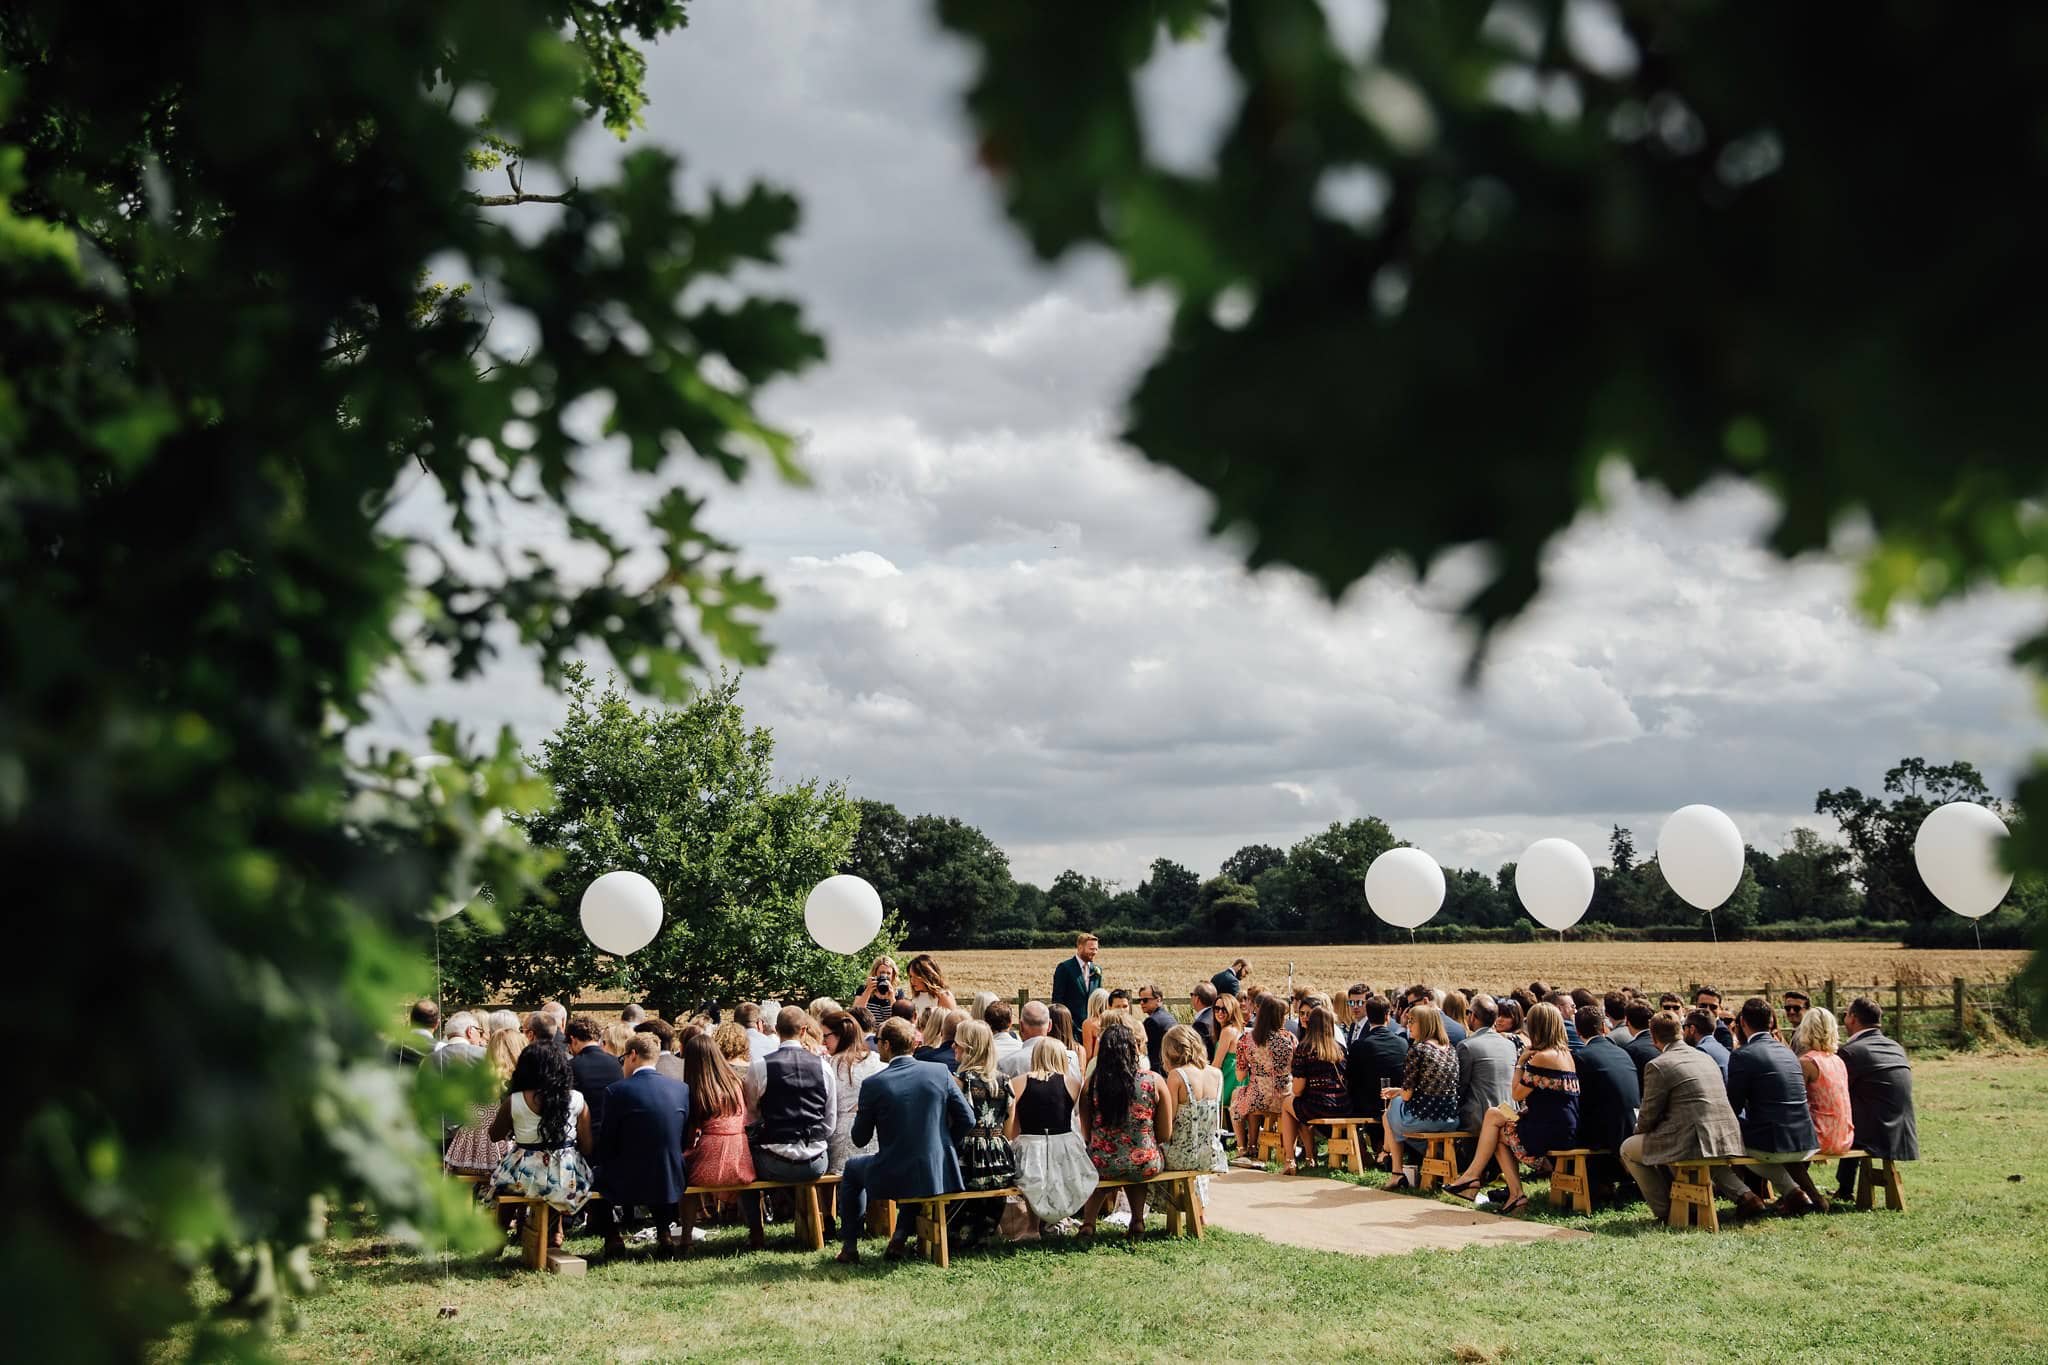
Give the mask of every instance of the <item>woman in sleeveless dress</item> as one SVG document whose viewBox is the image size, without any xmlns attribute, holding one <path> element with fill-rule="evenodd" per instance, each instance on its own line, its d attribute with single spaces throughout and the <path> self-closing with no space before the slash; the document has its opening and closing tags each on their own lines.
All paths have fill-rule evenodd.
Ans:
<svg viewBox="0 0 2048 1365">
<path fill-rule="evenodd" d="M 1521 1107 L 1517 1113 L 1500 1106 L 1487 1112 L 1472 1160 L 1460 1178 L 1444 1187 L 1444 1193 L 1467 1199 L 1477 1189 L 1488 1161 L 1498 1162 L 1510 1194 L 1500 1213 L 1517 1213 L 1529 1204 L 1520 1182 L 1521 1161 L 1535 1161 L 1576 1141 L 1580 1085 L 1564 1031 L 1562 1013 L 1546 1001 L 1530 1009 L 1525 1025 L 1530 1045 L 1515 1065 L 1510 1096 Z"/>
<path fill-rule="evenodd" d="M 743 1185 L 754 1182 L 756 1175 L 745 1131 L 746 1118 L 744 1092 L 729 1063 L 711 1037 L 699 1033 L 685 1041 L 684 1061 L 691 1102 L 691 1145 L 686 1153 L 687 1177 L 690 1185 L 703 1187 Z"/>
<path fill-rule="evenodd" d="M 1007 1131 L 1013 1094 L 999 1076 L 993 1053 L 993 1032 L 985 1022 L 970 1019 L 957 1027 L 954 1040 L 958 1063 L 955 1078 L 967 1101 L 975 1123 L 961 1143 L 960 1161 L 964 1187 L 971 1191 L 1003 1190 L 1013 1185 L 1017 1171 Z M 1002 1212 L 1001 1200 L 970 1200 L 960 1204 L 956 1220 L 963 1244 L 972 1244 L 992 1231 Z"/>
<path fill-rule="evenodd" d="M 494 1194 L 539 1200 L 565 1216 L 580 1211 L 594 1190 L 594 1175 L 587 1158 L 592 1142 L 588 1112 L 581 1093 L 575 1090 L 567 1052 L 554 1046 L 536 1046 L 522 1050 L 510 1084 L 510 1090 L 491 1128 L 492 1138 L 509 1137 L 514 1145 L 501 1160 L 491 1181 Z M 553 1232 L 553 1244 L 560 1246 L 562 1231 L 558 1221 Z"/>
<path fill-rule="evenodd" d="M 1057 1038 L 1047 1037 L 1031 1041 L 1030 1070 L 1009 1084 L 1013 1100 L 1005 1133 L 1011 1140 L 1016 1170 L 1015 1181 L 1033 1215 L 1044 1223 L 1057 1223 L 1082 1209 L 1096 1189 L 1100 1176 L 1075 1125 L 1075 1109 L 1082 1085 L 1066 1046 Z"/>
<path fill-rule="evenodd" d="M 1236 996 L 1220 995 L 1212 1008 L 1216 1040 L 1209 1063 L 1220 1072 L 1223 1082 L 1219 1103 L 1219 1129 L 1237 1135 L 1237 1126 L 1231 1107 L 1235 1092 L 1241 1087 L 1242 1081 L 1237 1069 L 1236 1044 L 1243 1031 Z"/>
<path fill-rule="evenodd" d="M 1808 1104 L 1815 1131 L 1819 1154 L 1834 1157 L 1855 1147 L 1855 1134 L 1845 1065 L 1839 1055 L 1839 1025 L 1829 1009 L 1808 1008 L 1791 1039 L 1805 1080 Z M 1814 1184 L 1804 1163 L 1788 1163 L 1788 1169 L 1806 1202 L 1825 1213 L 1831 1202 Z M 1788 1206 L 1796 1201 L 1780 1200 L 1780 1205 L 1788 1212 L 1805 1212 Z"/>
<path fill-rule="evenodd" d="M 458 1128 L 451 1138 L 444 1153 L 444 1167 L 450 1174 L 480 1177 L 476 1187 L 479 1200 L 488 1197 L 490 1179 L 513 1146 L 509 1138 L 503 1141 L 493 1140 L 489 1133 L 503 1101 L 491 1101 L 471 1107 L 469 1122 Z M 518 1029 L 500 1029 L 492 1035 L 486 1049 L 485 1064 L 493 1073 L 499 1087 L 508 1088 L 524 1045 L 523 1036 Z"/>
<path fill-rule="evenodd" d="M 1161 1147 L 1162 1169 L 1169 1171 L 1195 1171 L 1204 1173 L 1196 1182 L 1198 1199 L 1207 1207 L 1208 1174 L 1226 1169 L 1217 1132 L 1223 1080 L 1222 1072 L 1207 1064 L 1206 1049 L 1199 1035 L 1188 1025 L 1177 1025 L 1166 1033 L 1161 1045 L 1162 1060 L 1168 1069 L 1167 1082 L 1175 1113 L 1170 1137 Z"/>
<path fill-rule="evenodd" d="M 1173 1099 L 1160 1077 L 1146 1067 L 1140 1025 L 1127 1011 L 1107 1011 L 1103 1016 L 1094 1068 L 1083 1087 L 1081 1106 L 1082 1131 L 1098 1173 L 1106 1179 L 1142 1179 L 1159 1173 L 1162 1168 L 1159 1141 L 1171 1138 L 1174 1119 Z M 1134 1184 L 1123 1191 L 1131 1206 L 1130 1238 L 1142 1235 L 1146 1186 Z M 1102 1193 L 1099 1189 L 1082 1214 L 1084 1234 L 1092 1234 Z"/>
</svg>

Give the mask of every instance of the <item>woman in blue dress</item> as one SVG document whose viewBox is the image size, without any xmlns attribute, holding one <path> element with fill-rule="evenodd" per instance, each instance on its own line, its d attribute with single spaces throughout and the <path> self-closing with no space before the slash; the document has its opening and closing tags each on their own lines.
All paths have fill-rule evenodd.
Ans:
<svg viewBox="0 0 2048 1365">
<path fill-rule="evenodd" d="M 1445 1186 L 1445 1193 L 1468 1199 L 1479 1186 L 1488 1162 L 1497 1162 L 1505 1178 L 1510 1196 L 1499 1212 L 1517 1213 L 1529 1203 L 1520 1183 L 1520 1162 L 1540 1160 L 1551 1152 L 1574 1145 L 1578 1127 L 1579 1081 L 1566 1039 L 1561 1012 L 1547 1001 L 1530 1010 L 1525 1025 L 1530 1045 L 1518 1059 L 1510 1093 L 1519 1110 L 1501 1105 L 1487 1112 L 1472 1161 L 1459 1179 Z"/>
</svg>

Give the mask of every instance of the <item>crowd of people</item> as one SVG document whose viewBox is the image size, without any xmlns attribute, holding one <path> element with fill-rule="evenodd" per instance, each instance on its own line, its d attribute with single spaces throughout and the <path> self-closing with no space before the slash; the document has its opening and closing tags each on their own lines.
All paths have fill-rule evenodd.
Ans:
<svg viewBox="0 0 2048 1365">
<path fill-rule="evenodd" d="M 1807 1163 L 1857 1148 L 1896 1160 L 1917 1158 L 1910 1065 L 1867 998 L 1849 1004 L 1845 1040 L 1833 1015 L 1793 990 L 1777 1005 L 1757 996 L 1727 1008 L 1711 987 L 1681 999 L 1530 984 L 1498 995 L 1418 984 L 1383 993 L 1358 982 L 1337 1002 L 1311 986 L 1269 989 L 1241 958 L 1189 991 L 1184 1024 L 1155 984 L 1106 989 L 1091 934 L 1054 971 L 1050 1000 L 1013 1005 L 983 991 L 963 1008 L 932 955 L 875 961 L 853 1002 L 742 1003 L 724 1020 L 709 1011 L 670 1023 L 631 1004 L 609 1025 L 547 1000 L 532 1013 L 458 1011 L 443 1022 L 431 1001 L 418 1002 L 403 1057 L 425 1068 L 488 1067 L 500 1098 L 446 1118 L 444 1164 L 490 1193 L 539 1200 L 568 1216 L 585 1210 L 608 1255 L 622 1255 L 629 1224 L 645 1209 L 663 1253 L 686 1254 L 707 1188 L 759 1247 L 769 1213 L 755 1185 L 840 1177 L 833 1219 L 842 1262 L 856 1262 L 869 1203 L 972 1191 L 1015 1191 L 1014 1198 L 963 1201 L 956 1224 L 962 1244 L 1116 1221 L 1142 1234 L 1145 1186 L 1098 1187 L 1175 1170 L 1207 1174 L 1258 1162 L 1256 1134 L 1276 1130 L 1284 1174 L 1313 1154 L 1314 1119 L 1378 1120 L 1389 1189 L 1415 1188 L 1423 1135 L 1459 1131 L 1462 1168 L 1444 1192 L 1476 1201 L 1497 1168 L 1508 1214 L 1527 1205 L 1523 1172 L 1546 1173 L 1551 1152 L 1595 1148 L 1591 1177 L 1601 1196 L 1638 1190 L 1658 1218 L 1667 1217 L 1672 1162 L 1746 1156 L 1755 1164 L 1715 1174 L 1740 1215 L 1827 1210 Z M 1854 1161 L 1838 1162 L 1838 1197 L 1853 1190 Z M 903 1256 L 911 1228 L 901 1221 L 886 1254 Z"/>
</svg>

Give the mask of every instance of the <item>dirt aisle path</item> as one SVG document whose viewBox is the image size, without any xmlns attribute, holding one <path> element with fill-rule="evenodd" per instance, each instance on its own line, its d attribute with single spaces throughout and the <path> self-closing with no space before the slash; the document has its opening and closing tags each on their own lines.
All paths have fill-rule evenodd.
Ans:
<svg viewBox="0 0 2048 1365">
<path fill-rule="evenodd" d="M 1280 1244 L 1363 1255 L 1400 1254 L 1423 1248 L 1450 1250 L 1468 1246 L 1589 1238 L 1588 1232 L 1502 1217 L 1417 1196 L 1390 1194 L 1316 1176 L 1285 1177 L 1264 1172 L 1236 1170 L 1210 1180 L 1207 1222 L 1213 1226 L 1254 1234 Z"/>
</svg>

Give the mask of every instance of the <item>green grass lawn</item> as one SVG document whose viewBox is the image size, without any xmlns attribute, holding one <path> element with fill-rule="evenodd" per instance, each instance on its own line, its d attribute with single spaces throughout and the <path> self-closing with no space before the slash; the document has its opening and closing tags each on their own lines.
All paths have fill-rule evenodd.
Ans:
<svg viewBox="0 0 2048 1365">
<path fill-rule="evenodd" d="M 1906 1167 L 1906 1214 L 1848 1212 L 1679 1233 L 1651 1223 L 1641 1203 L 1584 1217 L 1551 1215 L 1536 1183 L 1538 1218 L 1593 1230 L 1596 1240 L 1368 1258 L 1293 1249 L 1216 1231 L 1200 1244 L 1155 1237 L 1132 1249 L 1118 1235 L 962 1254 L 945 1273 L 920 1263 L 869 1262 L 850 1272 L 774 1239 L 765 1253 L 746 1253 L 736 1230 L 719 1230 L 691 1262 L 595 1266 L 583 1280 L 517 1270 L 511 1251 L 496 1265 L 437 1263 L 363 1239 L 332 1242 L 316 1258 L 323 1289 L 280 1350 L 295 1360 L 636 1360 L 901 1361 L 1075 1358 L 1339 1361 L 1369 1354 L 1391 1361 L 1687 1361 L 1692 1360 L 1993 1361 L 2048 1358 L 2048 1261 L 2037 1245 L 2048 1209 L 2048 1054 L 1921 1061 L 1916 1076 L 1924 1160 Z"/>
</svg>

